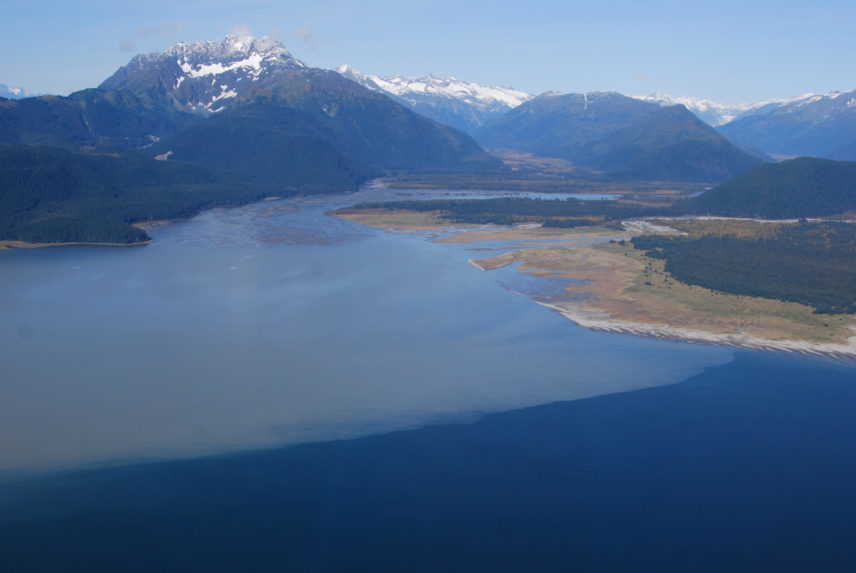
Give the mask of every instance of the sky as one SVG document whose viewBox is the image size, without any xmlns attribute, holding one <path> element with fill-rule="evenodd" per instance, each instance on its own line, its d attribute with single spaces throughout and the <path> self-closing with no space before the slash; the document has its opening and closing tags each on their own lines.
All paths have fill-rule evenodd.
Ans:
<svg viewBox="0 0 856 573">
<path fill-rule="evenodd" d="M 538 93 L 550 90 L 568 92 L 614 90 L 634 96 L 658 92 L 678 96 L 704 97 L 729 104 L 856 88 L 856 45 L 852 31 L 856 16 L 856 1 L 729 0 L 684 2 L 672 0 L 588 0 L 584 2 L 561 0 L 494 2 L 483 0 L 317 0 L 313 1 L 215 0 L 62 0 L 2 0 L 0 31 L 0 82 L 36 93 L 66 93 L 97 85 L 136 53 L 160 51 L 179 41 L 218 40 L 234 30 L 279 38 L 293 54 L 312 66 L 330 68 L 346 63 L 366 73 L 418 76 L 430 73 Z"/>
</svg>

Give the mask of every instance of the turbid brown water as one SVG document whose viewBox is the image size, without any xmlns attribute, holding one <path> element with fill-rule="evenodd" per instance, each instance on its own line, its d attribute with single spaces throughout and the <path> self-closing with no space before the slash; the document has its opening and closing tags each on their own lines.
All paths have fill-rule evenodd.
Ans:
<svg viewBox="0 0 856 573">
<path fill-rule="evenodd" d="M 7 471 L 41 469 L 144 458 L 179 457 L 365 434 L 534 405 L 676 382 L 733 356 L 730 350 L 589 332 L 512 292 L 523 288 L 515 272 L 482 273 L 465 262 L 474 254 L 467 245 L 436 244 L 421 236 L 374 230 L 324 215 L 327 210 L 366 200 L 400 197 L 400 192 L 367 191 L 356 195 L 265 202 L 236 209 L 209 211 L 191 220 L 154 228 L 151 245 L 133 249 L 77 248 L 0 252 L 0 362 L 0 469 Z"/>
</svg>

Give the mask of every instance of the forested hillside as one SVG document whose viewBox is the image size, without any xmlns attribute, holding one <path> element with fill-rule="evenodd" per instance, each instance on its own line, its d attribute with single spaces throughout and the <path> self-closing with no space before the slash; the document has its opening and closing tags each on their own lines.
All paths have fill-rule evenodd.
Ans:
<svg viewBox="0 0 856 573">
<path fill-rule="evenodd" d="M 665 259 L 667 271 L 683 282 L 729 293 L 791 301 L 813 306 L 819 313 L 856 313 L 856 225 L 845 223 L 780 224 L 776 232 L 762 238 L 740 238 L 733 236 L 707 236 L 686 238 L 659 236 L 643 236 L 632 239 L 634 246 L 644 251 L 650 256 Z"/>
<path fill-rule="evenodd" d="M 759 165 L 761 161 L 733 145 L 714 129 L 704 123 L 682 106 L 667 107 L 609 92 L 582 94 L 546 94 L 527 101 L 476 132 L 477 141 L 492 149 L 510 149 L 567 160 L 576 165 L 605 172 L 614 177 L 627 178 L 712 182 L 721 181 Z"/>
<path fill-rule="evenodd" d="M 856 162 L 842 162 L 812 158 L 802 158 L 775 164 L 768 164 L 733 179 L 689 201 L 680 207 L 688 212 L 729 216 L 777 218 L 817 217 L 835 215 L 856 209 Z"/>
<path fill-rule="evenodd" d="M 143 230 L 131 226 L 133 222 L 190 216 L 207 207 L 243 203 L 259 199 L 272 192 L 270 188 L 223 179 L 202 168 L 181 163 L 156 161 L 140 156 L 118 157 L 112 155 L 75 153 L 56 148 L 0 145 L 0 240 L 13 240 L 34 242 L 88 242 L 131 243 L 148 239 Z"/>
</svg>

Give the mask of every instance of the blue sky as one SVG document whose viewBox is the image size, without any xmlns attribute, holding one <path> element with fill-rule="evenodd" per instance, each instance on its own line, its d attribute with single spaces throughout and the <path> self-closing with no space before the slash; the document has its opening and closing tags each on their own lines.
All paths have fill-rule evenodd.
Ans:
<svg viewBox="0 0 856 573">
<path fill-rule="evenodd" d="M 258 0 L 125 0 L 57 1 L 4 0 L 0 28 L 0 82 L 38 92 L 64 93 L 96 85 L 137 52 L 159 51 L 180 40 L 216 40 L 236 28 L 278 37 L 297 56 L 315 67 L 334 67 L 345 62 L 365 72 L 451 75 L 488 84 L 511 86 L 531 92 L 613 90 L 634 94 L 659 92 L 708 98 L 734 103 L 856 87 L 855 2 L 730 1 L 702 2 L 605 0 L 580 2 L 552 0 L 527 2 L 363 0 L 270 1 Z"/>
</svg>

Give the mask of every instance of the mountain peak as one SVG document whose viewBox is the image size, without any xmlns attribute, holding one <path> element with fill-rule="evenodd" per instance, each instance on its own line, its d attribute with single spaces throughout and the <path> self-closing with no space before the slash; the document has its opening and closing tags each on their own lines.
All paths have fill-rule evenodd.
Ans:
<svg viewBox="0 0 856 573">
<path fill-rule="evenodd" d="M 509 112 L 476 133 L 476 139 L 488 148 L 512 150 L 569 161 L 579 167 L 607 173 L 614 177 L 680 181 L 720 181 L 759 162 L 730 144 L 712 128 L 705 124 L 682 105 L 664 106 L 612 92 L 587 92 L 581 93 L 542 95 Z"/>
<path fill-rule="evenodd" d="M 287 49 L 279 41 L 267 36 L 255 37 L 250 35 L 228 34 L 220 41 L 179 42 L 160 53 L 148 54 L 140 57 L 153 57 L 182 55 L 192 53 L 217 54 L 227 56 L 231 54 L 248 54 L 256 52 L 268 55 L 286 55 L 291 56 Z"/>
<path fill-rule="evenodd" d="M 255 86 L 277 75 L 280 71 L 306 68 L 305 64 L 294 57 L 280 42 L 266 36 L 257 38 L 247 35 L 229 34 L 221 41 L 181 42 L 160 53 L 138 55 L 99 86 L 104 89 L 127 89 L 161 95 L 165 93 L 182 108 L 197 113 L 216 113 L 226 108 L 231 100 L 241 98 L 252 90 L 251 86 Z"/>
</svg>

